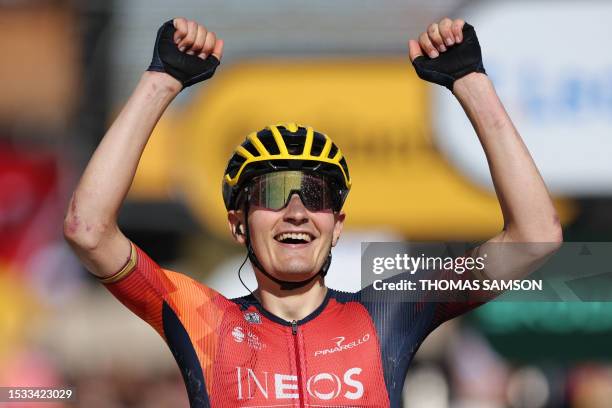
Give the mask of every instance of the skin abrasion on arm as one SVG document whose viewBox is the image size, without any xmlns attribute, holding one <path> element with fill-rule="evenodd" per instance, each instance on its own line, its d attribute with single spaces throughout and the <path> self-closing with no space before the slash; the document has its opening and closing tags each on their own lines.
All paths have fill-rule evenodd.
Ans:
<svg viewBox="0 0 612 408">
<path fill-rule="evenodd" d="M 180 89 L 175 80 L 162 77 L 163 74 L 147 72 L 143 76 L 136 89 L 123 109 L 98 146 L 86 168 L 73 194 L 64 223 L 64 235 L 88 270 L 98 276 L 106 276 L 119 268 L 129 255 L 130 247 L 120 232 L 116 222 L 119 209 L 131 185 L 140 159 L 152 130 L 166 108 Z M 108 253 L 123 254 L 113 261 L 104 262 L 102 258 Z"/>
<path fill-rule="evenodd" d="M 98 277 L 105 278 L 117 272 L 130 257 L 132 247 L 129 241 L 121 232 L 117 224 L 117 215 L 133 181 L 137 167 L 147 142 L 156 124 L 171 102 L 182 89 L 212 77 L 221 59 L 223 51 L 223 40 L 217 38 L 215 34 L 196 22 L 181 18 L 175 18 L 162 24 L 157 32 L 151 63 L 133 92 L 127 103 L 104 136 L 87 166 L 72 197 L 64 223 L 64 236 L 87 269 Z"/>
</svg>

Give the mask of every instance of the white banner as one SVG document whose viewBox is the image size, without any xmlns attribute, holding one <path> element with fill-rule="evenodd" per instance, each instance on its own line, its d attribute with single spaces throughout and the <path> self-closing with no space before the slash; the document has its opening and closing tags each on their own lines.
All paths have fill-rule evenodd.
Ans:
<svg viewBox="0 0 612 408">
<path fill-rule="evenodd" d="M 525 141 L 551 191 L 557 195 L 578 196 L 599 196 L 612 194 L 612 54 L 608 43 L 612 37 L 612 2 L 524 2 L 496 1 L 477 3 L 460 15 L 475 27 L 482 47 L 484 65 L 511 117 Z M 456 167 L 476 183 L 493 189 L 485 156 L 470 124 L 460 106 L 449 92 L 441 87 L 436 87 L 433 113 L 437 145 Z"/>
</svg>

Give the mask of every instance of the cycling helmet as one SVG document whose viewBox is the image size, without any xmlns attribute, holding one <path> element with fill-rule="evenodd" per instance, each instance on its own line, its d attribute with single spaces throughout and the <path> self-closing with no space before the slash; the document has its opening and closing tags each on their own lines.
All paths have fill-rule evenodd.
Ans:
<svg viewBox="0 0 612 408">
<path fill-rule="evenodd" d="M 286 123 L 269 126 L 257 132 L 251 133 L 242 144 L 238 146 L 231 157 L 224 173 L 222 188 L 224 203 L 227 210 L 237 209 L 237 199 L 240 191 L 253 177 L 267 173 L 286 170 L 298 170 L 325 176 L 332 182 L 335 192 L 339 195 L 340 203 L 343 204 L 350 189 L 351 182 L 345 158 L 340 150 L 327 135 L 314 131 L 312 127 L 308 127 L 292 123 Z"/>
</svg>

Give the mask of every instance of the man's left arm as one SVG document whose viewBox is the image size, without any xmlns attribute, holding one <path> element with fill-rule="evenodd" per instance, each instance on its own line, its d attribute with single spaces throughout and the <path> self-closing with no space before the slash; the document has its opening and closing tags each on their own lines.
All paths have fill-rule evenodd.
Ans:
<svg viewBox="0 0 612 408">
<path fill-rule="evenodd" d="M 504 246 L 498 244 L 494 246 L 484 244 L 480 252 L 488 245 L 496 253 L 500 254 L 506 267 L 487 268 L 487 275 L 492 278 L 506 278 L 506 271 L 514 278 L 522 275 L 520 265 L 510 265 L 522 258 L 528 264 L 549 255 L 557 249 L 562 240 L 562 232 L 557 214 L 545 184 L 527 148 L 496 93 L 493 84 L 487 76 L 481 73 L 472 73 L 454 82 L 453 92 L 472 124 L 486 155 L 492 179 L 504 219 L 504 229 L 486 243 L 511 243 Z M 510 263 L 511 258 L 517 260 Z"/>
<path fill-rule="evenodd" d="M 419 76 L 425 80 L 443 85 L 453 92 L 472 124 L 486 155 L 496 193 L 500 204 L 504 222 L 503 230 L 478 248 L 478 253 L 488 253 L 485 269 L 487 277 L 494 279 L 520 278 L 526 276 L 544 259 L 557 250 L 562 241 L 562 231 L 557 214 L 545 184 L 527 148 L 505 109 L 484 69 L 480 49 L 474 28 L 460 20 L 443 19 L 440 23 L 434 23 L 419 37 L 419 41 L 410 40 L 410 57 Z"/>
</svg>

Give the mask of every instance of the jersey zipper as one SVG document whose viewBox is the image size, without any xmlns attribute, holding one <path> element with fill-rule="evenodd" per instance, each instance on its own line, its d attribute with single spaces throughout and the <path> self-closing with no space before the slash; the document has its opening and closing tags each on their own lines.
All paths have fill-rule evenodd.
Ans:
<svg viewBox="0 0 612 408">
<path fill-rule="evenodd" d="M 298 327 L 296 319 L 291 321 L 292 330 L 292 334 L 294 338 L 294 344 L 296 359 L 297 374 L 298 392 L 298 396 L 301 408 L 305 407 L 302 392 L 302 386 L 301 363 L 298 336 Z"/>
</svg>

